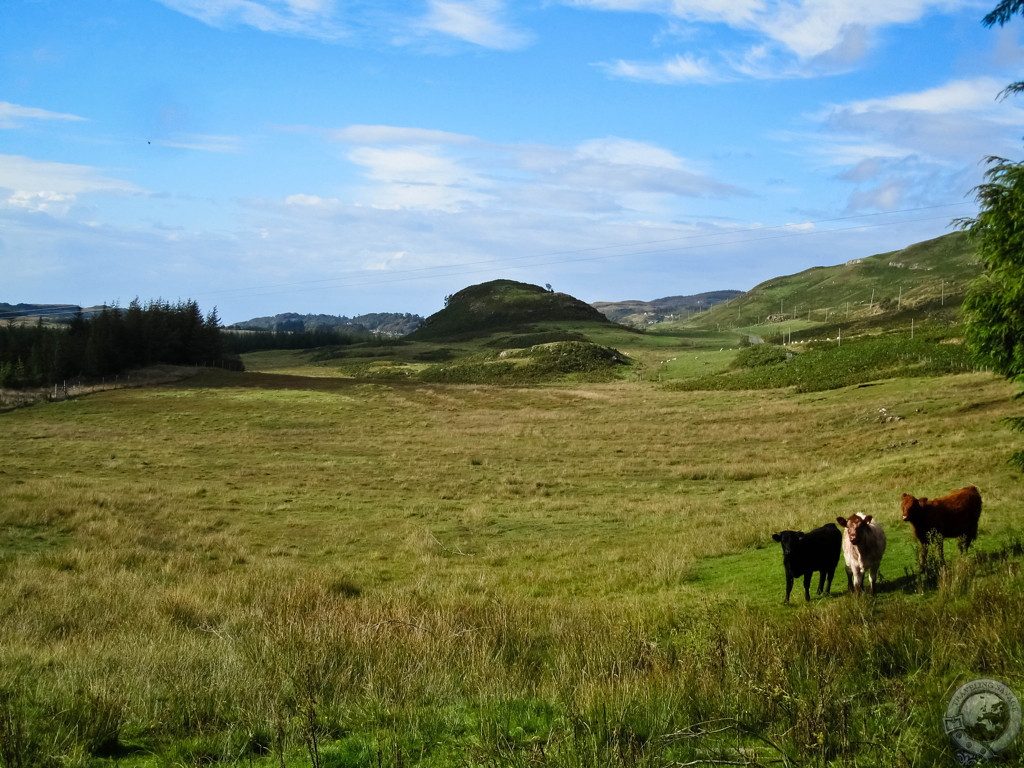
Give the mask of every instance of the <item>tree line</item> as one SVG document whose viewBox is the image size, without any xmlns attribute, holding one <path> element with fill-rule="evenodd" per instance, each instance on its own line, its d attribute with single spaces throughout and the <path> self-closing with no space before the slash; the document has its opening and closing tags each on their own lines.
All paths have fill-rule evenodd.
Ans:
<svg viewBox="0 0 1024 768">
<path fill-rule="evenodd" d="M 231 353 L 238 354 L 275 349 L 306 349 L 330 346 L 342 346 L 368 340 L 374 337 L 368 332 L 355 329 L 347 331 L 321 327 L 305 330 L 300 327 L 295 330 L 245 330 L 230 328 L 223 330 L 222 337 L 225 349 Z"/>
<path fill-rule="evenodd" d="M 49 325 L 39 321 L 33 325 L 0 325 L 0 387 L 49 386 L 72 379 L 94 379 L 117 374 L 124 370 L 161 363 L 183 365 L 211 365 L 241 369 L 241 360 L 230 355 L 225 345 L 220 320 L 215 309 L 204 316 L 195 300 L 180 301 L 173 304 L 159 299 L 143 305 L 135 298 L 127 308 L 106 307 L 98 313 L 87 317 L 79 311 L 66 325 Z"/>
</svg>

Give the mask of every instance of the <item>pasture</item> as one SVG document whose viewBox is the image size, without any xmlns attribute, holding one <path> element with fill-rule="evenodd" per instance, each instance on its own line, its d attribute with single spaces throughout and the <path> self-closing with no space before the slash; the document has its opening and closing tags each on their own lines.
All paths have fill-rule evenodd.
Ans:
<svg viewBox="0 0 1024 768">
<path fill-rule="evenodd" d="M 250 355 L 248 373 L 204 372 L 187 380 L 150 388 L 117 390 L 0 414 L 0 756 L 0 765 L 665 766 L 717 760 L 742 765 L 929 765 L 951 759 L 940 718 L 955 685 L 978 675 L 996 676 L 1019 688 L 1024 678 L 1024 632 L 1020 625 L 1019 479 L 1005 463 L 1013 434 L 999 420 L 1013 412 L 1011 383 L 980 373 L 897 379 L 831 391 L 677 391 L 630 373 L 617 381 L 516 388 L 365 380 L 290 352 Z M 855 512 L 875 515 L 890 536 L 877 598 L 848 597 L 841 565 L 831 597 L 781 606 L 785 583 L 774 531 L 815 526 Z M 963 559 L 947 544 L 948 570 L 937 587 L 922 588 L 912 574 L 917 556 L 910 529 L 900 524 L 899 494 L 936 495 L 970 482 L 982 489 L 985 504 L 976 548 Z M 656 364 L 686 347 L 661 351 L 655 337 L 643 353 Z M 723 367 L 717 342 L 708 367 Z M 681 377 L 702 367 L 676 365 Z"/>
</svg>

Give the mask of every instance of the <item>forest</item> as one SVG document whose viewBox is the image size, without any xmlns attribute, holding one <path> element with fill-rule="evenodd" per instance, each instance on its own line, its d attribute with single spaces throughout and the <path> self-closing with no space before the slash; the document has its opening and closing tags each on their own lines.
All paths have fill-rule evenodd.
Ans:
<svg viewBox="0 0 1024 768">
<path fill-rule="evenodd" d="M 162 300 L 149 301 L 144 305 L 136 298 L 126 308 L 106 307 L 99 313 L 88 317 L 79 312 L 66 324 L 44 324 L 41 320 L 33 325 L 9 324 L 0 327 L 0 387 L 48 386 L 74 379 L 92 379 L 115 375 L 125 370 L 159 363 L 213 366 L 241 369 L 241 361 L 228 353 L 216 308 L 204 316 L 196 301 L 188 300 L 172 303 Z"/>
</svg>

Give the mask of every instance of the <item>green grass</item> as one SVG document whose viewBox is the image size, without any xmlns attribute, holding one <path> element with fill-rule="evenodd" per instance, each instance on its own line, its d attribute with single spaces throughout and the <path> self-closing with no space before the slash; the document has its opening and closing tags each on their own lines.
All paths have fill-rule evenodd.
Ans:
<svg viewBox="0 0 1024 768">
<path fill-rule="evenodd" d="M 951 684 L 981 674 L 1021 680 L 1024 645 L 1017 609 L 1023 584 L 1019 558 L 960 559 L 950 550 L 951 573 L 938 591 L 885 591 L 872 601 L 845 598 L 841 572 L 832 599 L 782 608 L 783 578 L 772 530 L 814 527 L 843 513 L 870 512 L 884 522 L 892 545 L 882 571 L 894 585 L 915 562 L 910 534 L 898 524 L 898 494 L 933 495 L 972 481 L 986 497 L 978 552 L 999 552 L 1018 531 L 1017 478 L 1000 455 L 1011 435 L 999 419 L 1012 411 L 1012 385 L 982 374 L 895 380 L 836 392 L 678 392 L 630 381 L 521 389 L 368 382 L 338 377 L 210 372 L 176 385 L 113 392 L 3 414 L 0 436 L 0 672 L 0 733 L 16 733 L 28 765 L 117 765 L 126 766 L 223 765 L 309 765 L 308 739 L 315 734 L 322 765 L 657 765 L 753 754 L 763 761 L 928 765 L 949 758 L 938 724 Z M 296 360 L 280 354 L 264 360 L 288 370 Z M 879 423 L 881 407 L 905 419 Z"/>
<path fill-rule="evenodd" d="M 674 388 L 685 390 L 716 389 L 767 389 L 789 387 L 804 392 L 832 389 L 892 378 L 931 376 L 972 370 L 974 366 L 967 349 L 961 343 L 950 343 L 940 334 L 917 333 L 914 337 L 902 333 L 829 340 L 788 350 L 775 345 L 762 345 L 748 348 L 732 359 L 729 369 L 683 379 L 673 383 Z"/>
</svg>

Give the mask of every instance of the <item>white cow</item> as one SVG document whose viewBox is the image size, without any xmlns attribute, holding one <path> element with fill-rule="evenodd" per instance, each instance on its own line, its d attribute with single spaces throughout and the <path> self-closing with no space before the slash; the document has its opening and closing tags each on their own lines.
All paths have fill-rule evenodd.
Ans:
<svg viewBox="0 0 1024 768">
<path fill-rule="evenodd" d="M 870 578 L 870 594 L 874 594 L 880 565 L 886 546 L 886 537 L 884 531 L 871 515 L 863 516 L 855 514 L 848 519 L 837 517 L 837 523 L 846 530 L 843 539 L 843 553 L 851 589 L 856 593 L 861 592 L 865 574 Z"/>
</svg>

